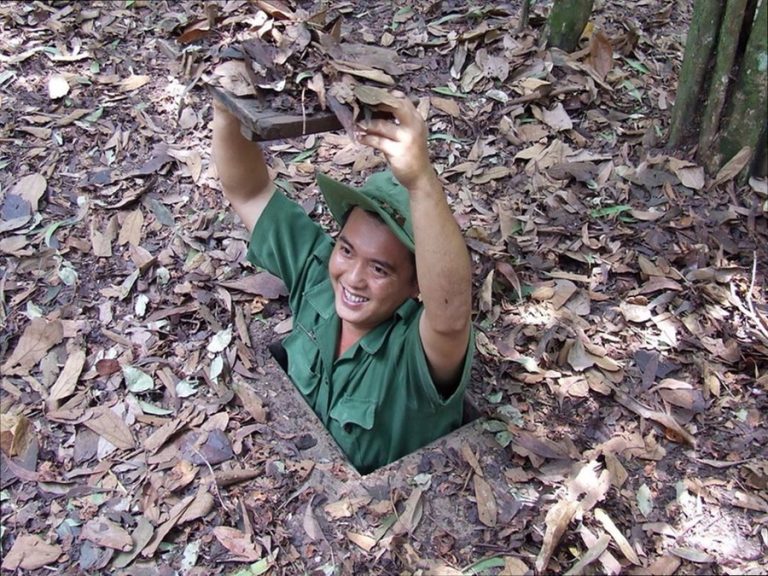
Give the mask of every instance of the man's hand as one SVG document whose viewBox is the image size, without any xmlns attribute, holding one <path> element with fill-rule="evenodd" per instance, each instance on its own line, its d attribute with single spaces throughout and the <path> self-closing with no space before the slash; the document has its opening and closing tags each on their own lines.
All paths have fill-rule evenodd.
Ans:
<svg viewBox="0 0 768 576">
<path fill-rule="evenodd" d="M 380 150 L 385 156 L 394 175 L 402 185 L 410 191 L 421 187 L 436 177 L 430 161 L 427 140 L 427 126 L 410 100 L 400 92 L 392 92 L 397 101 L 397 105 L 379 105 L 377 109 L 392 113 L 395 121 L 381 120 L 373 120 L 358 125 L 362 132 L 358 139 L 361 143 Z"/>
</svg>

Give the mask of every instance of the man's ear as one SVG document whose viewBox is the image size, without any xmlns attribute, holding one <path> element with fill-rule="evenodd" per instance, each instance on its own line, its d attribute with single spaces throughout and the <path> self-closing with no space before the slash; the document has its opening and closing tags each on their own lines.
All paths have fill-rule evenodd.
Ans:
<svg viewBox="0 0 768 576">
<path fill-rule="evenodd" d="M 418 280 L 415 276 L 412 283 L 411 295 L 412 298 L 419 300 L 420 300 L 420 290 L 418 282 Z"/>
</svg>

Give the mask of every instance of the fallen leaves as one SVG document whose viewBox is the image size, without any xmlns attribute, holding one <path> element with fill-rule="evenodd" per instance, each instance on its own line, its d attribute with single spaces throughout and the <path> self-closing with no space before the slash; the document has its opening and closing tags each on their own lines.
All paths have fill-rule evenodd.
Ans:
<svg viewBox="0 0 768 576">
<path fill-rule="evenodd" d="M 42 318 L 33 318 L 25 329 L 14 350 L 0 368 L 3 373 L 8 375 L 15 374 L 24 375 L 43 358 L 49 349 L 63 340 L 63 327 L 61 322 L 57 320 L 49 322 Z"/>
<path fill-rule="evenodd" d="M 63 552 L 61 546 L 48 543 L 37 535 L 24 534 L 17 537 L 13 545 L 4 557 L 2 563 L 2 568 L 6 570 L 16 570 L 19 568 L 26 570 L 32 570 L 40 568 L 54 562 L 60 557 Z"/>
</svg>

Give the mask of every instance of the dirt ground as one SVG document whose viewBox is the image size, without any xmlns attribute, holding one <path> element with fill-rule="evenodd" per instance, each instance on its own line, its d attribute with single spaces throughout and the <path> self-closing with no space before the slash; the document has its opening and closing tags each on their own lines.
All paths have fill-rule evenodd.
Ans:
<svg viewBox="0 0 768 576">
<path fill-rule="evenodd" d="M 221 2 L 215 24 L 207 26 L 205 2 L 27 2 L 0 4 L 0 448 L 0 541 L 4 572 L 81 574 L 485 574 L 552 573 L 757 574 L 768 571 L 768 400 L 765 269 L 768 265 L 765 179 L 740 180 L 727 171 L 706 177 L 691 151 L 663 148 L 692 7 L 685 1 L 597 2 L 579 51 L 569 55 L 541 45 L 548 2 L 535 2 L 529 28 L 517 31 L 518 3 L 469 7 L 465 2 L 329 2 L 326 19 L 340 15 L 344 41 L 388 48 L 398 58 L 397 87 L 418 99 L 430 125 L 433 160 L 472 254 L 477 344 L 471 393 L 481 415 L 474 438 L 431 448 L 367 481 L 352 471 L 312 427 L 295 432 L 307 415 L 270 387 L 283 377 L 266 347 L 286 334 L 290 315 L 282 286 L 244 261 L 248 236 L 224 203 L 210 158 L 210 101 L 203 84 L 227 57 L 226 48 L 253 34 L 320 11 L 320 3 Z M 340 131 L 263 144 L 277 183 L 333 234 L 334 228 L 313 181 L 316 170 L 356 183 L 383 164 Z"/>
</svg>

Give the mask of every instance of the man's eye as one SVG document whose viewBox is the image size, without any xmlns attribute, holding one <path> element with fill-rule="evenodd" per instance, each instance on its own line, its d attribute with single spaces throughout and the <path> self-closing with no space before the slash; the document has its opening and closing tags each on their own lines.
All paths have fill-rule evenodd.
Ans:
<svg viewBox="0 0 768 576">
<path fill-rule="evenodd" d="M 342 245 L 340 247 L 340 251 L 343 255 L 347 255 L 351 254 L 351 250 L 346 246 Z"/>
<path fill-rule="evenodd" d="M 375 274 L 380 276 L 384 276 L 387 274 L 387 270 L 384 268 L 380 266 L 375 266 L 374 265 L 373 270 Z"/>
</svg>

